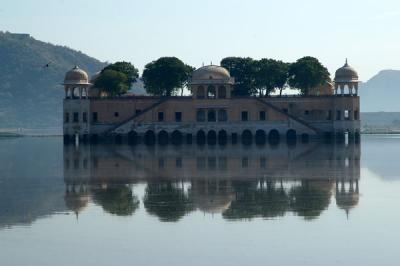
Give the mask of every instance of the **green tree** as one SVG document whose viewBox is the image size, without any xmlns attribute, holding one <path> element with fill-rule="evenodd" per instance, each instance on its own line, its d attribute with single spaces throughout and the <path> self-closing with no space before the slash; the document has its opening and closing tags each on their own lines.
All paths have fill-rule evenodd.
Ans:
<svg viewBox="0 0 400 266">
<path fill-rule="evenodd" d="M 175 57 L 162 57 L 157 60 L 149 63 L 146 65 L 142 76 L 145 86 L 147 92 L 154 95 L 170 96 L 175 93 L 176 93 L 178 89 L 182 89 L 186 85 L 188 80 L 190 76 L 193 71 L 193 68 L 183 63 L 182 61 Z"/>
<path fill-rule="evenodd" d="M 98 78 L 96 78 L 95 83 L 94 85 L 102 91 L 107 93 L 108 95 L 113 96 L 120 95 L 127 92 L 129 88 L 127 80 L 128 80 L 127 76 L 124 73 L 113 70 L 103 70 Z"/>
<path fill-rule="evenodd" d="M 237 96 L 247 96 L 252 95 L 256 93 L 254 81 L 255 80 L 256 66 L 253 59 L 248 57 L 247 58 L 237 57 L 228 57 L 221 60 L 221 66 L 225 67 L 235 79 L 235 83 L 233 91 L 233 94 Z"/>
<path fill-rule="evenodd" d="M 307 56 L 299 59 L 294 63 L 290 65 L 289 72 L 289 84 L 291 87 L 299 89 L 303 95 L 308 95 L 310 89 L 323 84 L 327 81 L 330 81 L 330 75 L 326 67 L 323 66 L 316 58 Z"/>
<path fill-rule="evenodd" d="M 289 64 L 277 60 L 271 59 L 262 59 L 258 61 L 254 61 L 255 69 L 254 81 L 254 85 L 257 90 L 260 97 L 267 95 L 268 96 L 278 88 L 281 96 L 282 90 L 287 82 L 288 76 L 288 72 Z"/>
<path fill-rule="evenodd" d="M 109 65 L 104 68 L 103 71 L 108 70 L 113 70 L 125 74 L 127 78 L 127 85 L 130 89 L 132 83 L 135 83 L 139 77 L 139 73 L 138 69 L 134 67 L 135 66 L 128 62 L 120 61 L 122 62 L 117 62 Z"/>
</svg>

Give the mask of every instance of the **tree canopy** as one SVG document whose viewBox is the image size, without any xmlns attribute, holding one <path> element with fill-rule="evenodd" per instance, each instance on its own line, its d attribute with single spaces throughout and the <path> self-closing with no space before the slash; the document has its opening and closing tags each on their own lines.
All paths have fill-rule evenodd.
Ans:
<svg viewBox="0 0 400 266">
<path fill-rule="evenodd" d="M 128 83 L 128 79 L 126 75 L 124 73 L 109 69 L 104 69 L 101 73 L 99 77 L 95 79 L 95 87 L 96 87 L 105 92 L 109 95 L 111 96 L 115 96 L 120 95 L 127 92 L 129 88 Z"/>
<path fill-rule="evenodd" d="M 314 88 L 325 83 L 326 81 L 330 81 L 330 75 L 326 67 L 323 66 L 316 58 L 307 56 L 299 59 L 294 63 L 290 65 L 289 72 L 289 85 L 300 90 L 303 95 L 308 95 L 310 89 Z"/>
<path fill-rule="evenodd" d="M 112 70 L 125 74 L 127 78 L 127 86 L 130 87 L 132 83 L 135 83 L 139 77 L 139 73 L 138 69 L 134 67 L 134 65 L 128 62 L 122 61 L 121 62 L 117 62 L 109 65 L 104 68 L 103 71 L 108 70 Z"/>
<path fill-rule="evenodd" d="M 233 91 L 233 95 L 240 96 L 246 96 L 251 95 L 255 93 L 254 81 L 255 75 L 255 67 L 254 60 L 248 57 L 244 58 L 240 57 L 228 57 L 223 59 L 220 63 L 221 66 L 226 68 L 235 79 L 235 83 Z"/>
<path fill-rule="evenodd" d="M 259 96 L 267 96 L 279 89 L 281 94 L 283 89 L 287 82 L 288 78 L 288 74 L 289 64 L 284 62 L 272 59 L 262 59 L 258 61 L 254 61 L 255 67 L 253 67 L 254 71 L 254 85 L 258 92 Z"/>
<path fill-rule="evenodd" d="M 182 61 L 175 57 L 162 57 L 157 60 L 151 62 L 146 65 L 142 76 L 145 86 L 146 91 L 150 94 L 157 95 L 166 96 L 170 96 L 175 93 L 176 93 L 178 89 L 182 89 L 186 85 L 189 78 L 194 69 L 194 68 L 190 66 L 183 63 Z"/>
</svg>

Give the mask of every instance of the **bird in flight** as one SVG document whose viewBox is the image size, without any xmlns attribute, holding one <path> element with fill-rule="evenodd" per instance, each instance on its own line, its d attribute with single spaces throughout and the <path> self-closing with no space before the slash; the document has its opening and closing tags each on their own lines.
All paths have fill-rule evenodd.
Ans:
<svg viewBox="0 0 400 266">
<path fill-rule="evenodd" d="M 49 67 L 51 62 L 49 62 L 42 67 L 44 68 L 48 68 Z"/>
</svg>

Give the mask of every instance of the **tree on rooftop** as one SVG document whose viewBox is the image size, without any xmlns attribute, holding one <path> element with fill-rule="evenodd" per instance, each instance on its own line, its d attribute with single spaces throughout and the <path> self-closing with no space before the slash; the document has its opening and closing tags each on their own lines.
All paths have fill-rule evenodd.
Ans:
<svg viewBox="0 0 400 266">
<path fill-rule="evenodd" d="M 134 65 L 128 62 L 120 61 L 122 62 L 117 62 L 109 65 L 104 68 L 103 71 L 108 70 L 113 70 L 119 72 L 120 72 L 126 75 L 127 79 L 126 83 L 129 88 L 131 87 L 131 84 L 136 82 L 138 77 L 139 77 L 139 73 L 138 69 L 134 67 Z"/>
<path fill-rule="evenodd" d="M 124 73 L 109 69 L 106 69 L 101 72 L 100 76 L 96 78 L 95 83 L 95 87 L 106 93 L 110 96 L 115 96 L 123 94 L 127 92 L 129 88 L 128 83 L 128 79 L 126 75 Z"/>
<path fill-rule="evenodd" d="M 299 89 L 303 95 L 308 95 L 310 89 L 314 88 L 325 83 L 326 81 L 330 81 L 330 75 L 326 67 L 323 66 L 316 58 L 307 56 L 299 59 L 294 63 L 290 65 L 289 72 L 289 84 L 291 87 Z"/>
<path fill-rule="evenodd" d="M 257 90 L 260 97 L 265 95 L 269 95 L 277 89 L 279 89 L 281 94 L 284 87 L 287 82 L 288 74 L 289 64 L 277 60 L 271 59 L 262 59 L 258 61 L 254 61 L 255 68 L 254 79 L 254 85 Z"/>
<path fill-rule="evenodd" d="M 177 92 L 178 89 L 183 89 L 187 82 L 190 76 L 193 71 L 192 67 L 185 64 L 182 61 L 175 57 L 162 57 L 157 60 L 151 62 L 146 65 L 142 76 L 144 83 L 146 91 L 150 94 L 164 96 L 170 96 Z"/>
<path fill-rule="evenodd" d="M 248 96 L 256 93 L 254 84 L 255 74 L 255 68 L 254 59 L 247 57 L 248 58 L 236 57 L 229 57 L 222 59 L 221 63 L 220 63 L 222 67 L 226 68 L 235 79 L 235 83 L 233 91 L 233 94 L 237 96 Z"/>
</svg>

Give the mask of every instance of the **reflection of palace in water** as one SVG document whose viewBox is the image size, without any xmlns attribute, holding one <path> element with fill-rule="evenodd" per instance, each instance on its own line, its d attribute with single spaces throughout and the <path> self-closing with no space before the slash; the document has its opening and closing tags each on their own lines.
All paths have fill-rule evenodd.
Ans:
<svg viewBox="0 0 400 266">
<path fill-rule="evenodd" d="M 134 213 L 139 206 L 140 199 L 132 193 L 131 186 L 137 183 L 146 184 L 143 200 L 144 207 L 149 214 L 157 216 L 161 221 L 176 221 L 188 213 L 197 210 L 207 213 L 221 213 L 225 219 L 239 219 L 257 217 L 271 218 L 284 215 L 288 212 L 307 218 L 314 218 L 319 216 L 321 212 L 329 206 L 332 195 L 336 200 L 336 205 L 347 212 L 358 204 L 360 169 L 360 148 L 359 144 L 339 145 L 316 143 L 291 145 L 283 144 L 259 147 L 238 145 L 218 146 L 199 146 L 195 145 L 171 146 L 134 146 L 122 145 L 64 146 L 64 178 L 66 185 L 65 199 L 70 209 L 78 212 L 88 203 L 90 198 L 108 212 L 118 215 L 129 215 Z"/>
</svg>

